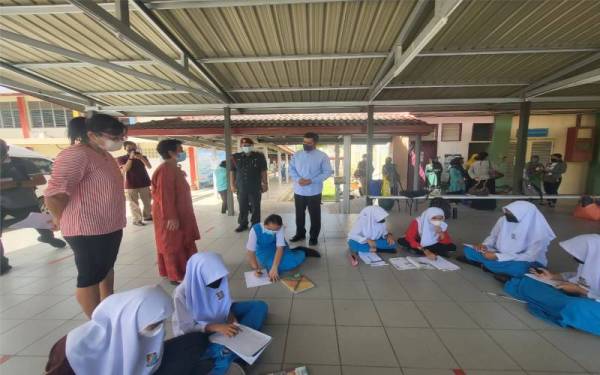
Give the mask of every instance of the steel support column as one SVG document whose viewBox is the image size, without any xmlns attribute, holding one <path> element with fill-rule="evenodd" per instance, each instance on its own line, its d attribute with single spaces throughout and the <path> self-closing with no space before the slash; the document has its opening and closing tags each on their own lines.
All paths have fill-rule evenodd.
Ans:
<svg viewBox="0 0 600 375">
<path fill-rule="evenodd" d="M 415 161 L 413 171 L 413 187 L 412 185 L 413 192 L 419 190 L 420 175 L 421 157 L 421 135 L 416 135 L 415 140 L 414 150 L 415 156 Z"/>
<path fill-rule="evenodd" d="M 334 175 L 335 197 L 335 201 L 338 202 L 341 200 L 339 198 L 340 194 L 340 189 L 339 184 L 335 183 L 335 178 L 339 177 L 340 163 L 340 147 L 339 143 L 336 143 L 334 147 L 335 151 L 334 170 Z"/>
<path fill-rule="evenodd" d="M 282 159 L 281 154 L 281 150 L 278 148 L 276 148 L 277 152 L 277 169 L 276 171 L 278 178 L 280 186 L 283 183 L 281 169 Z"/>
<path fill-rule="evenodd" d="M 226 166 L 226 173 L 229 182 L 230 177 L 230 173 L 232 166 L 232 147 L 231 124 L 231 109 L 227 106 L 224 110 L 224 138 L 225 144 Z M 233 194 L 230 183 L 228 183 L 227 190 L 227 208 L 228 216 L 234 216 L 235 212 L 234 209 L 234 200 Z"/>
<path fill-rule="evenodd" d="M 349 214 L 350 212 L 350 200 L 351 178 L 351 135 L 344 135 L 343 138 L 344 146 L 343 153 L 344 157 L 343 168 L 344 182 L 342 204 L 342 213 Z"/>
<path fill-rule="evenodd" d="M 374 132 L 374 108 L 373 104 L 368 106 L 367 129 L 367 140 L 366 144 L 367 150 L 367 164 L 366 168 L 367 178 L 367 185 L 365 189 L 367 197 L 366 202 L 367 205 L 372 205 L 372 199 L 369 198 L 369 195 L 372 195 L 370 189 L 372 178 L 373 168 L 372 170 L 373 160 L 373 154 Z"/>
<path fill-rule="evenodd" d="M 517 140 L 515 156 L 515 160 L 512 185 L 513 187 L 513 194 L 522 192 L 522 177 L 527 149 L 527 138 L 530 112 L 531 102 L 527 101 L 523 101 L 520 106 L 519 117 L 519 127 L 517 131 Z"/>
</svg>

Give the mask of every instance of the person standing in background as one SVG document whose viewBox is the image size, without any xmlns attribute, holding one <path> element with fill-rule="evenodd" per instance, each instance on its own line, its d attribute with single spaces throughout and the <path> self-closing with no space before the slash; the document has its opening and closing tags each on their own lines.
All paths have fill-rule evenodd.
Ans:
<svg viewBox="0 0 600 375">
<path fill-rule="evenodd" d="M 364 154 L 361 161 L 358 163 L 356 171 L 354 173 L 354 177 L 360 179 L 360 187 L 359 191 L 362 197 L 367 194 L 368 175 L 367 174 L 367 154 Z M 371 174 L 374 169 L 371 164 L 370 168 Z"/>
<path fill-rule="evenodd" d="M 110 153 L 121 149 L 127 130 L 126 126 L 115 118 L 105 114 L 95 114 L 88 118 L 78 117 L 71 120 L 68 125 L 68 134 L 72 145 L 60 152 L 54 164 L 51 178 L 45 193 L 45 203 L 53 218 L 55 227 L 61 230 L 64 238 L 73 250 L 75 263 L 78 271 L 77 280 L 76 299 L 89 319 L 97 305 L 114 292 L 114 266 L 121 242 L 126 221 L 125 198 L 123 186 L 123 177 L 117 163 Z"/>
<path fill-rule="evenodd" d="M 190 187 L 183 172 L 179 169 L 177 163 L 185 161 L 187 155 L 183 150 L 181 141 L 173 139 L 167 139 L 159 142 L 157 146 L 157 151 L 165 161 L 156 170 L 152 177 L 152 196 L 153 200 L 152 211 L 154 223 L 159 273 L 161 277 L 167 277 L 173 285 L 177 285 L 184 279 L 187 260 L 197 252 L 195 241 L 201 239 L 194 213 Z"/>
<path fill-rule="evenodd" d="M 391 195 L 397 195 L 399 191 L 398 187 L 400 184 L 400 177 L 397 171 L 396 165 L 393 162 L 391 157 L 387 157 L 385 160 L 385 164 L 382 168 L 382 176 L 389 181 L 390 187 L 390 191 Z"/>
<path fill-rule="evenodd" d="M 566 171 L 567 167 L 565 162 L 564 162 L 560 153 L 556 153 L 551 155 L 551 159 L 546 168 L 543 178 L 543 184 L 545 192 L 550 195 L 554 195 L 558 194 L 558 190 L 560 185 L 562 181 L 562 176 Z M 548 199 L 548 205 L 553 208 L 556 204 L 557 199 Z"/>
<path fill-rule="evenodd" d="M 242 151 L 232 155 L 232 166 L 230 174 L 230 180 L 231 190 L 237 195 L 239 210 L 238 222 L 239 226 L 234 230 L 239 233 L 248 229 L 248 215 L 250 209 L 252 214 L 251 219 L 251 226 L 260 222 L 262 193 L 268 192 L 267 162 L 264 154 L 253 150 L 254 142 L 249 138 L 241 138 L 240 143 Z"/>
<path fill-rule="evenodd" d="M 294 154 L 290 162 L 290 175 L 294 183 L 294 196 L 296 216 L 296 235 L 289 241 L 294 242 L 306 239 L 305 218 L 305 212 L 308 207 L 311 223 L 309 245 L 314 246 L 318 244 L 318 238 L 321 227 L 321 199 L 323 187 L 323 182 L 333 174 L 328 154 L 316 149 L 319 137 L 316 133 L 309 132 L 304 135 L 303 146 L 303 150 Z"/>
<path fill-rule="evenodd" d="M 539 156 L 535 155 L 532 155 L 530 161 L 526 163 L 524 170 L 524 184 L 526 185 L 523 190 L 528 190 L 527 188 L 531 187 L 540 197 L 540 204 L 543 205 L 543 201 L 542 180 L 544 173 L 544 167 L 539 160 Z"/>
<path fill-rule="evenodd" d="M 450 161 L 450 166 L 448 170 L 449 176 L 449 182 L 448 193 L 455 194 L 464 194 L 466 190 L 465 176 L 465 172 L 462 166 L 463 159 L 460 157 L 456 157 Z"/>
<path fill-rule="evenodd" d="M 425 169 L 425 173 L 427 180 L 427 187 L 431 190 L 440 188 L 441 176 L 443 168 L 437 157 L 433 157 L 429 159 L 429 163 L 427 164 Z"/>
<path fill-rule="evenodd" d="M 224 159 L 214 171 L 216 188 L 221 198 L 222 202 L 221 209 L 221 213 L 224 214 L 227 212 L 227 189 L 228 183 L 226 167 L 226 162 Z"/>
<path fill-rule="evenodd" d="M 495 181 L 493 177 L 494 172 L 494 168 L 491 162 L 489 161 L 487 152 L 484 151 L 477 154 L 475 160 L 468 169 L 468 174 L 472 180 L 474 180 L 473 186 L 483 187 L 487 188 L 487 193 L 491 194 L 495 194 Z M 495 210 L 496 206 L 496 200 L 492 199 L 474 199 L 471 204 L 472 208 L 480 210 Z"/>
<path fill-rule="evenodd" d="M 137 145 L 133 142 L 127 140 L 124 144 L 124 148 L 127 154 L 117 158 L 117 161 L 120 166 L 124 176 L 124 183 L 125 193 L 133 218 L 133 224 L 137 226 L 144 226 L 143 220 L 148 221 L 152 221 L 151 210 L 151 195 L 150 188 L 151 182 L 146 169 L 151 169 L 152 167 L 147 157 L 137 150 Z M 144 206 L 143 211 L 140 209 L 139 200 L 140 198 Z"/>
</svg>

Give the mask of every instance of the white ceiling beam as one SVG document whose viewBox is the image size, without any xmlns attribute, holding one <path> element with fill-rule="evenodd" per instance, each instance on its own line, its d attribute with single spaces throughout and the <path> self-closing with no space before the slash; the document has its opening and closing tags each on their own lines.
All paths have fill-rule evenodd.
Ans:
<svg viewBox="0 0 600 375">
<path fill-rule="evenodd" d="M 70 58 L 70 59 L 82 61 L 97 67 L 115 71 L 120 73 L 132 76 L 169 87 L 174 89 L 186 91 L 190 93 L 205 96 L 206 92 L 200 89 L 182 84 L 141 72 L 119 65 L 85 55 L 71 50 L 47 43 L 5 30 L 1 30 L 0 37 L 22 44 L 42 50 L 50 52 Z"/>
<path fill-rule="evenodd" d="M 183 94 L 187 94 L 187 91 L 179 90 L 133 90 L 129 91 L 109 91 L 89 92 L 85 92 L 86 95 L 97 97 L 110 96 L 118 96 L 141 95 L 162 95 Z"/>
<path fill-rule="evenodd" d="M 215 57 L 198 59 L 198 61 L 207 64 L 230 63 L 240 63 L 263 62 L 292 61 L 315 60 L 355 59 L 360 59 L 383 58 L 387 56 L 387 53 L 381 52 L 362 52 L 360 53 L 343 53 L 321 54 L 286 55 L 264 56 L 227 57 Z"/>
<path fill-rule="evenodd" d="M 96 66 L 90 63 L 78 61 L 67 61 L 63 62 L 34 62 L 16 63 L 12 65 L 20 68 L 29 69 L 52 69 L 75 68 L 87 68 Z M 117 65 L 124 66 L 143 66 L 156 65 L 156 62 L 149 60 L 106 60 L 106 62 Z"/>
<path fill-rule="evenodd" d="M 59 92 L 55 92 L 41 89 L 36 87 L 12 80 L 6 77 L 0 75 L 0 85 L 22 93 L 58 104 L 62 106 L 71 108 L 75 107 L 79 110 L 84 110 L 85 106 L 89 106 L 88 100 L 83 100 L 79 98 L 63 94 Z"/>
<path fill-rule="evenodd" d="M 600 52 L 591 55 L 585 58 L 574 63 L 568 65 L 541 79 L 531 84 L 525 88 L 517 92 L 513 93 L 513 95 L 521 96 L 525 96 L 527 92 L 533 91 L 535 89 L 542 86 L 557 80 L 590 64 L 599 60 L 600 60 Z"/>
<path fill-rule="evenodd" d="M 87 0 L 70 0 L 71 3 L 79 8 L 89 17 L 95 20 L 99 24 L 115 34 L 123 41 L 143 52 L 146 56 L 168 68 L 175 73 L 187 81 L 193 83 L 198 86 L 199 90 L 204 91 L 205 95 L 221 101 L 227 102 L 230 100 L 221 93 L 217 91 L 212 87 L 207 87 L 205 82 L 195 76 L 160 49 L 137 33 L 94 2 Z"/>
<path fill-rule="evenodd" d="M 336 109 L 351 108 L 361 108 L 371 105 L 383 107 L 406 106 L 464 105 L 485 104 L 491 105 L 521 103 L 524 99 L 520 97 L 501 97 L 499 98 L 466 98 L 444 99 L 420 99 L 398 100 L 360 101 L 340 101 L 310 102 L 234 103 L 226 104 L 222 103 L 210 104 L 191 104 L 157 105 L 119 106 L 89 106 L 88 109 L 102 111 L 111 110 L 140 113 L 144 112 L 153 113 L 167 112 L 174 113 L 197 112 L 215 110 L 221 110 L 227 107 L 234 109 L 307 109 L 330 108 Z M 600 96 L 585 96 L 581 97 L 547 97 L 531 98 L 530 102 L 560 103 L 573 102 L 600 102 Z"/>
<path fill-rule="evenodd" d="M 155 0 L 151 1 L 145 0 L 144 4 L 150 9 L 164 10 L 175 9 L 214 8 L 251 6 L 293 4 L 301 4 L 320 3 L 337 2 L 360 1 L 362 0 L 222 0 L 218 1 L 206 0 L 168 0 L 170 1 Z M 36 15 L 59 14 L 82 13 L 81 9 L 71 4 L 48 4 L 44 5 L 12 5 L 2 6 L 0 14 L 10 16 Z M 114 3 L 107 3 L 98 3 L 103 9 L 110 12 L 114 12 L 116 8 Z"/>
<path fill-rule="evenodd" d="M 600 68 L 598 68 L 593 70 L 586 72 L 558 81 L 546 84 L 535 89 L 526 92 L 525 97 L 529 99 L 555 91 L 587 84 L 595 83 L 600 81 Z"/>
<path fill-rule="evenodd" d="M 409 65 L 447 23 L 449 17 L 459 6 L 465 0 L 435 0 L 434 14 L 432 18 L 424 27 L 406 49 L 402 48 L 402 51 L 393 51 L 396 57 L 394 64 L 382 78 L 374 83 L 368 95 L 369 100 L 373 101 L 384 88 Z"/>
<path fill-rule="evenodd" d="M 418 57 L 442 57 L 465 56 L 492 55 L 501 55 L 524 54 L 541 54 L 564 53 L 575 53 L 596 52 L 600 52 L 600 48 L 542 48 L 538 49 L 500 49 L 466 50 L 442 51 L 427 51 L 418 53 Z"/>
</svg>

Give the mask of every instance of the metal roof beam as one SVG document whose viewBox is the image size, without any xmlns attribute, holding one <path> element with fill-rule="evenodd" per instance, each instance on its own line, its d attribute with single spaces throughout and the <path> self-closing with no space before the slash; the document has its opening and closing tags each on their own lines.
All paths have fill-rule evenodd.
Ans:
<svg viewBox="0 0 600 375">
<path fill-rule="evenodd" d="M 64 62 L 34 62 L 16 63 L 13 65 L 20 68 L 29 69 L 52 69 L 75 68 L 83 68 L 92 67 L 96 65 L 85 62 L 80 62 L 66 61 Z M 155 65 L 156 62 L 149 60 L 112 60 L 108 61 L 104 61 L 113 64 L 123 66 L 142 66 Z"/>
<path fill-rule="evenodd" d="M 89 104 L 95 104 L 96 100 L 77 91 L 71 88 L 55 82 L 39 75 L 18 68 L 12 65 L 2 61 L 0 61 L 0 67 L 7 70 L 31 80 L 53 88 L 69 95 L 82 101 L 82 103 Z"/>
<path fill-rule="evenodd" d="M 573 87 L 594 83 L 600 81 L 600 68 L 598 68 L 593 70 L 570 77 L 562 80 L 544 85 L 532 90 L 526 92 L 525 95 L 526 98 L 532 98 L 552 92 L 568 88 Z"/>
<path fill-rule="evenodd" d="M 204 94 L 203 95 L 211 97 L 221 101 L 227 102 L 228 100 L 224 95 L 216 91 L 211 87 L 206 87 L 206 83 L 195 76 L 169 56 L 150 42 L 138 34 L 107 11 L 92 1 L 84 0 L 68 0 L 73 4 L 80 8 L 89 17 L 95 20 L 101 25 L 114 33 L 122 40 L 127 42 L 141 51 L 150 58 L 163 65 L 187 81 L 195 83 Z"/>
<path fill-rule="evenodd" d="M 427 23 L 407 48 L 399 53 L 393 51 L 396 58 L 394 64 L 388 72 L 379 80 L 375 82 L 368 95 L 369 101 L 373 101 L 385 87 L 409 65 L 447 23 L 449 17 L 459 6 L 465 0 L 435 0 L 434 15 L 432 19 Z"/>
<path fill-rule="evenodd" d="M 103 68 L 142 79 L 176 89 L 199 95 L 206 95 L 206 91 L 196 88 L 174 82 L 158 77 L 131 69 L 99 59 L 95 58 L 61 47 L 34 39 L 6 30 L 2 30 L 0 37 L 10 40 L 42 50 L 65 56 L 74 60 L 82 61 L 97 67 Z"/>
<path fill-rule="evenodd" d="M 64 107 L 73 108 L 77 109 L 79 111 L 83 111 L 88 103 L 86 100 L 82 100 L 79 98 L 73 97 L 56 92 L 53 92 L 45 90 L 6 78 L 7 77 L 0 76 L 0 85 L 28 95 L 32 96 L 51 102 L 55 103 Z"/>
<path fill-rule="evenodd" d="M 539 49 L 506 49 L 472 50 L 439 51 L 427 51 L 418 53 L 418 57 L 442 57 L 465 56 L 492 55 L 530 54 L 540 54 L 565 53 L 600 52 L 600 48 L 541 48 Z"/>
<path fill-rule="evenodd" d="M 372 105 L 383 107 L 404 106 L 462 105 L 485 104 L 493 105 L 497 104 L 518 103 L 522 102 L 524 98 L 518 97 L 501 97 L 499 98 L 466 98 L 444 99 L 420 99 L 398 100 L 360 101 L 336 101 L 314 102 L 279 102 L 237 103 L 225 104 L 221 103 L 211 104 L 187 104 L 165 105 L 119 106 L 91 106 L 86 109 L 99 111 L 110 110 L 114 110 L 139 113 L 145 112 L 149 113 L 156 112 L 199 112 L 213 110 L 220 110 L 226 107 L 233 109 L 291 109 L 295 108 L 306 109 L 311 109 L 328 108 L 332 109 L 355 108 L 360 108 Z M 600 96 L 586 96 L 580 97 L 574 96 L 572 97 L 537 97 L 529 99 L 532 102 L 554 102 L 558 103 L 565 102 L 600 102 Z"/>
<path fill-rule="evenodd" d="M 549 75 L 521 90 L 512 95 L 525 96 L 527 92 L 530 92 L 537 88 L 557 80 L 592 63 L 596 61 L 600 60 L 600 52 L 593 54 L 584 59 L 574 63 L 570 64 L 559 70 Z"/>
<path fill-rule="evenodd" d="M 342 53 L 320 54 L 285 55 L 267 56 L 255 56 L 233 57 L 215 57 L 199 59 L 200 62 L 209 64 L 224 63 L 240 63 L 263 62 L 292 61 L 317 60 L 353 59 L 359 59 L 382 58 L 386 57 L 388 53 L 382 52 L 363 52 L 359 53 Z"/>
<path fill-rule="evenodd" d="M 175 9 L 210 8 L 235 7 L 269 5 L 292 4 L 329 3 L 330 2 L 346 2 L 351 0 L 222 0 L 218 1 L 208 0 L 172 0 L 168 1 L 160 0 L 145 0 L 144 3 L 149 9 L 158 9 L 162 10 Z M 11 16 L 57 14 L 82 13 L 82 10 L 76 6 L 69 4 L 49 4 L 45 5 L 14 5 L 2 6 L 1 14 Z M 116 7 L 114 3 L 98 3 L 103 9 L 110 12 L 114 12 Z"/>
</svg>

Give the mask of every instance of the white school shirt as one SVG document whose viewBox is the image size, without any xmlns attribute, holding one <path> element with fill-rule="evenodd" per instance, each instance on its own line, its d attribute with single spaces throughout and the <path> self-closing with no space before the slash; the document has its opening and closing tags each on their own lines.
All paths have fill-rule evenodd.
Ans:
<svg viewBox="0 0 600 375">
<path fill-rule="evenodd" d="M 246 250 L 256 252 L 257 238 L 254 228 L 250 228 L 249 235 L 246 246 Z M 280 226 L 282 227 L 275 233 L 276 243 L 276 247 L 283 247 L 286 245 L 285 240 L 284 226 Z M 265 229 L 263 224 L 259 224 L 264 232 Z"/>
<path fill-rule="evenodd" d="M 348 235 L 348 239 L 362 244 L 367 243 L 367 240 L 377 240 L 387 235 L 388 233 L 387 228 L 385 223 L 380 223 L 378 222 L 386 218 L 389 214 L 382 208 L 378 206 L 368 206 L 361 210 L 358 218 Z"/>
</svg>

